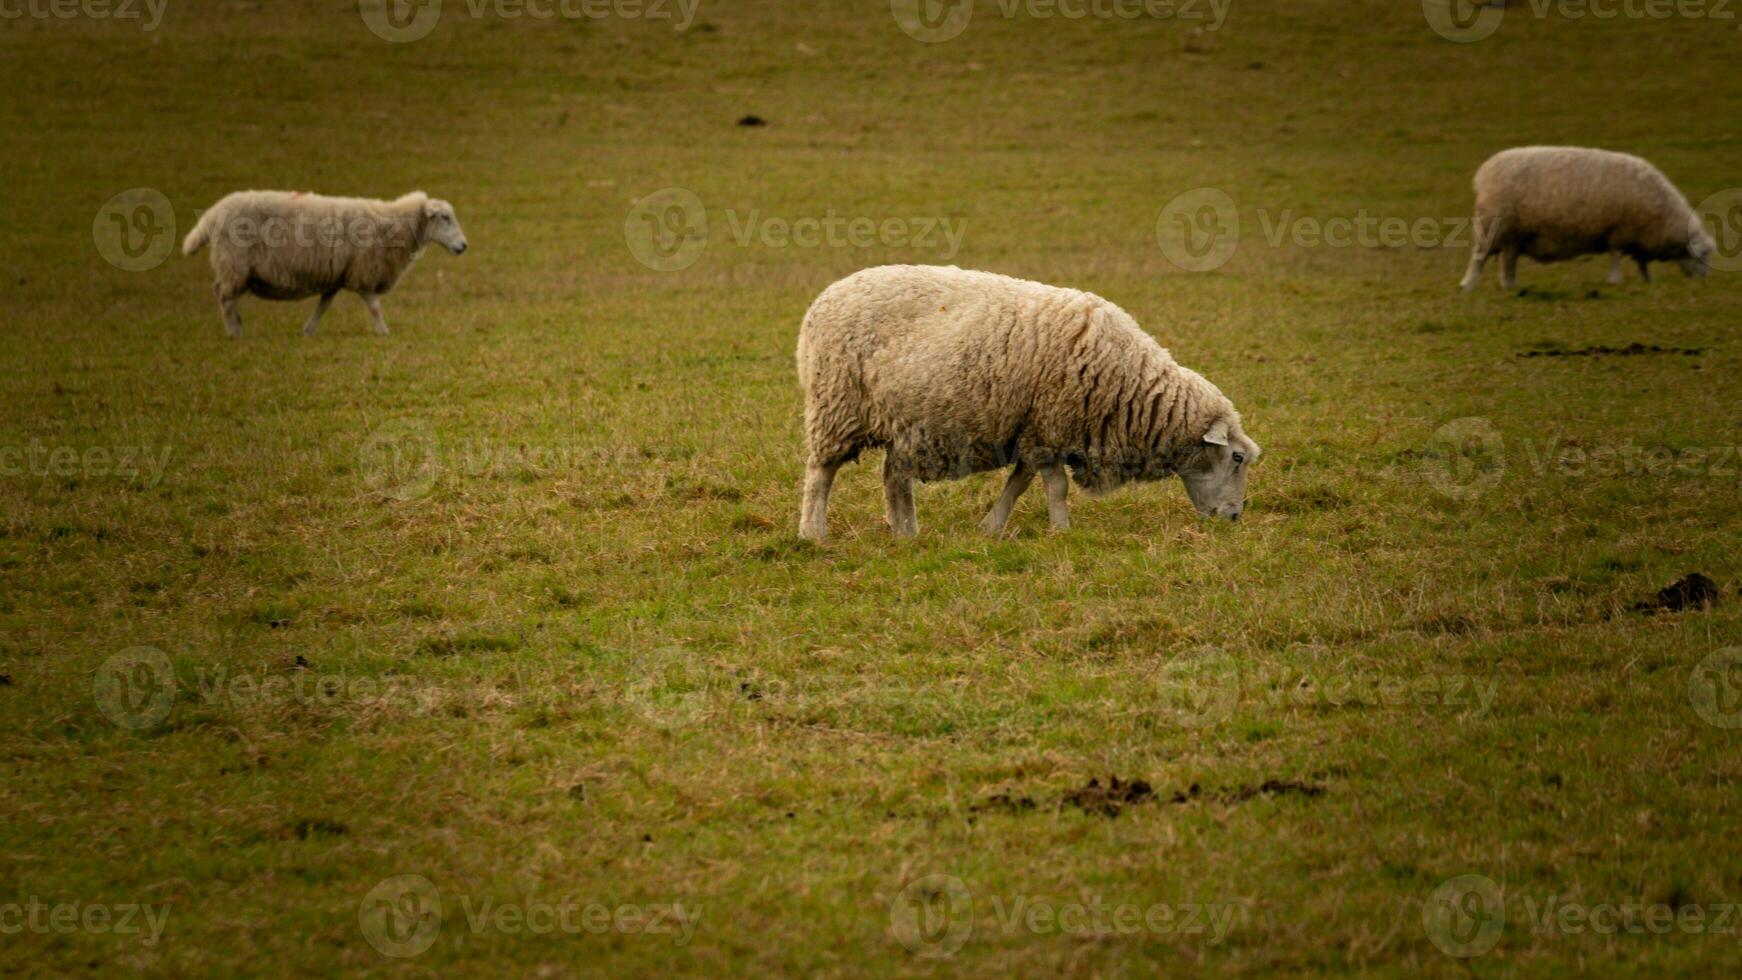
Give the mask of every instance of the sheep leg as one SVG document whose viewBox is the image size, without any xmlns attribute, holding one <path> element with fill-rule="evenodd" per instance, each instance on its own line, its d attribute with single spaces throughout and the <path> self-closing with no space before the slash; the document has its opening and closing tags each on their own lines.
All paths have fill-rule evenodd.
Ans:
<svg viewBox="0 0 1742 980">
<path fill-rule="evenodd" d="M 242 320 L 237 305 L 237 294 L 225 288 L 222 283 L 215 283 L 213 288 L 220 309 L 227 335 L 233 339 L 240 338 L 242 334 Z"/>
<path fill-rule="evenodd" d="M 813 457 L 808 464 L 803 490 L 803 501 L 799 533 L 802 538 L 819 541 L 826 537 L 828 501 L 833 480 L 841 462 L 823 463 Z"/>
<path fill-rule="evenodd" d="M 390 333 L 381 311 L 379 295 L 372 292 L 359 292 L 360 296 L 372 316 L 374 332 L 378 335 L 385 336 Z"/>
<path fill-rule="evenodd" d="M 1607 276 L 1607 282 L 1611 284 L 1619 284 L 1623 282 L 1622 263 L 1623 257 L 1621 251 L 1611 253 L 1611 258 L 1610 269 Z"/>
<path fill-rule="evenodd" d="M 1478 283 L 1488 256 L 1480 244 L 1473 250 L 1466 273 L 1460 283 L 1460 287 L 1465 293 L 1474 289 Z"/>
<path fill-rule="evenodd" d="M 892 454 L 885 457 L 883 475 L 887 521 L 896 536 L 905 537 L 917 535 L 917 520 L 912 479 L 899 464 Z"/>
<path fill-rule="evenodd" d="M 1023 462 L 1018 461 L 1011 473 L 1000 496 L 988 514 L 980 523 L 980 528 L 987 533 L 996 534 L 1003 530 L 1017 501 L 1030 485 L 1036 473 Z"/>
<path fill-rule="evenodd" d="M 1502 287 L 1509 289 L 1516 286 L 1516 272 L 1519 253 L 1517 249 L 1509 247 L 1502 252 Z"/>
<path fill-rule="evenodd" d="M 1047 496 L 1050 525 L 1053 531 L 1065 531 L 1070 527 L 1067 499 L 1069 481 L 1067 471 L 1063 465 L 1056 464 L 1040 470 Z"/>
<path fill-rule="evenodd" d="M 314 336 L 321 319 L 330 306 L 337 293 L 337 289 L 322 294 L 315 309 L 303 328 L 304 336 Z"/>
<path fill-rule="evenodd" d="M 1649 283 L 1652 281 L 1648 266 L 1648 261 L 1643 258 L 1636 258 L 1636 263 L 1643 281 Z"/>
</svg>

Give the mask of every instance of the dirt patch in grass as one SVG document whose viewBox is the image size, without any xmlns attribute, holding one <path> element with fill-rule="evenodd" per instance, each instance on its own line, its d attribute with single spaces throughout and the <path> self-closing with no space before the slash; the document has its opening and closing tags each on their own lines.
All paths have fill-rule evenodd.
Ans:
<svg viewBox="0 0 1742 980">
<path fill-rule="evenodd" d="M 1282 796 L 1295 795 L 1314 799 L 1326 793 L 1326 786 L 1301 780 L 1267 780 L 1258 784 L 1243 784 L 1206 793 L 1198 783 L 1164 798 L 1156 793 L 1150 783 L 1142 779 L 1123 780 L 1111 775 L 1104 784 L 1098 777 L 1091 777 L 1085 785 L 1064 794 L 1053 808 L 1073 807 L 1087 814 L 1116 818 L 1129 806 L 1147 803 L 1179 805 L 1201 800 L 1232 804 L 1244 803 L 1260 796 Z M 1033 797 L 1002 790 L 969 808 L 970 813 L 999 812 L 1017 814 L 1031 812 L 1041 808 Z"/>
<path fill-rule="evenodd" d="M 1634 611 L 1650 613 L 1663 612 L 1677 612 L 1690 608 L 1708 608 L 1717 603 L 1720 594 L 1717 585 L 1710 577 L 1696 570 L 1657 592 L 1652 599 L 1637 603 L 1632 607 Z"/>
<path fill-rule="evenodd" d="M 1244 802 L 1261 795 L 1279 796 L 1288 795 L 1298 795 L 1313 798 L 1323 795 L 1327 790 L 1322 785 L 1293 780 L 1268 780 L 1256 786 L 1244 785 L 1217 794 L 1217 799 L 1227 802 Z"/>
<path fill-rule="evenodd" d="M 521 641 L 516 637 L 491 635 L 464 635 L 454 636 L 427 637 L 419 642 L 415 650 L 416 655 L 443 657 L 472 653 L 511 652 L 521 647 Z"/>
<path fill-rule="evenodd" d="M 1020 813 L 1034 810 L 1038 807 L 1035 800 L 1028 796 L 1017 796 L 1007 792 L 1001 792 L 988 797 L 984 802 L 968 807 L 971 813 L 990 812 L 1003 812 Z"/>
<path fill-rule="evenodd" d="M 289 834 L 300 840 L 307 840 L 313 838 L 326 838 L 344 836 L 349 832 L 349 827 L 341 822 L 318 818 L 304 818 L 296 821 L 288 828 Z"/>
<path fill-rule="evenodd" d="M 1599 345 L 1575 349 L 1549 348 L 1521 351 L 1516 355 L 1521 358 L 1542 357 L 1579 357 L 1656 355 L 1661 354 L 1672 355 L 1697 356 L 1705 353 L 1708 348 L 1687 348 L 1650 345 L 1635 342 L 1623 347 L 1615 347 Z"/>
<path fill-rule="evenodd" d="M 1087 813 L 1097 813 L 1111 818 L 1119 815 L 1124 806 L 1146 802 L 1154 799 L 1154 793 L 1149 783 L 1141 779 L 1123 781 L 1116 776 L 1110 776 L 1105 786 L 1096 778 L 1090 778 L 1086 785 L 1065 795 L 1061 801 L 1064 805 L 1076 807 Z"/>
</svg>

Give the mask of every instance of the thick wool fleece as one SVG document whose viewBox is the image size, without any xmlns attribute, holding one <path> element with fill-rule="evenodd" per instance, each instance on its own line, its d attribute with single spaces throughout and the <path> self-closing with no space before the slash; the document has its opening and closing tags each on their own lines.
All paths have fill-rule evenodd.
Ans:
<svg viewBox="0 0 1742 980">
<path fill-rule="evenodd" d="M 1555 262 L 1589 254 L 1618 252 L 1643 261 L 1679 260 L 1701 252 L 1689 246 L 1705 234 L 1686 198 L 1655 166 L 1638 156 L 1599 149 L 1533 146 L 1504 150 L 1490 157 L 1476 172 L 1473 182 L 1476 200 L 1474 212 L 1478 252 L 1493 253 L 1510 249 L 1541 262 Z"/>
<path fill-rule="evenodd" d="M 954 478 L 1023 461 L 1038 469 L 1066 462 L 1080 486 L 1099 494 L 1132 479 L 1157 479 L 1171 474 L 1183 453 L 1196 451 L 1213 422 L 1224 419 L 1238 433 L 1239 418 L 1231 402 L 1209 381 L 1178 364 L 1119 307 L 1090 293 L 953 267 L 890 266 L 867 269 L 835 283 L 818 297 L 804 319 L 797 347 L 798 375 L 807 397 L 806 432 L 811 462 L 828 465 L 854 459 L 864 448 L 886 448 L 895 472 L 922 480 Z"/>
<path fill-rule="evenodd" d="M 254 294 L 269 299 L 292 300 L 342 289 L 375 294 L 388 293 L 426 248 L 426 193 L 416 192 L 388 201 L 275 191 L 245 191 L 230 194 L 206 211 L 183 243 L 183 253 L 190 256 L 210 241 L 215 278 L 220 295 Z"/>
</svg>

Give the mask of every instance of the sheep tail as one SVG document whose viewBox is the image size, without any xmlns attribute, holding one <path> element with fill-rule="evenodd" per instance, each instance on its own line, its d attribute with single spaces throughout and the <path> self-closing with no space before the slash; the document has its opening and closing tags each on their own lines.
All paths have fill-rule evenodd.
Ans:
<svg viewBox="0 0 1742 980">
<path fill-rule="evenodd" d="M 186 237 L 182 245 L 182 252 L 184 256 L 192 256 L 208 243 L 217 220 L 217 209 L 213 208 L 206 211 Z"/>
</svg>

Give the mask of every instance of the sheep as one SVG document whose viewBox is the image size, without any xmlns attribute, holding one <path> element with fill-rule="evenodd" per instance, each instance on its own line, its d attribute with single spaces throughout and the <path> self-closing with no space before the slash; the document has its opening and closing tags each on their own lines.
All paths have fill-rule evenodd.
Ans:
<svg viewBox="0 0 1742 980">
<path fill-rule="evenodd" d="M 1611 258 L 1608 282 L 1621 282 L 1623 255 L 1635 260 L 1643 280 L 1650 282 L 1650 261 L 1677 261 L 1687 276 L 1704 277 L 1716 244 L 1682 194 L 1656 167 L 1638 156 L 1598 149 L 1532 146 L 1502 150 L 1483 163 L 1474 176 L 1474 247 L 1461 287 L 1466 293 L 1476 286 L 1488 256 L 1500 252 L 1502 287 L 1515 287 L 1517 258 L 1522 254 L 1544 263 L 1608 252 Z"/>
<path fill-rule="evenodd" d="M 799 534 L 812 541 L 825 539 L 828 498 L 835 473 L 867 448 L 882 448 L 886 518 L 898 537 L 918 533 L 912 482 L 950 479 L 1013 465 L 1003 491 L 979 527 L 992 535 L 1002 531 L 1017 500 L 1037 474 L 1044 480 L 1051 528 L 1068 530 L 1067 490 L 1071 478 L 1096 497 L 1126 482 L 1179 475 L 1199 513 L 1239 519 L 1250 464 L 1260 456 L 1229 399 L 1201 375 L 1179 365 L 1120 308 L 1095 294 L 949 266 L 883 266 L 860 271 L 829 286 L 809 307 L 799 333 L 795 360 L 805 399 L 806 466 Z"/>
<path fill-rule="evenodd" d="M 372 315 L 375 334 L 389 334 L 378 298 L 392 289 L 432 240 L 459 256 L 469 247 L 451 204 L 417 191 L 391 201 L 327 197 L 304 192 L 246 191 L 229 194 L 204 213 L 183 242 L 183 255 L 192 256 L 210 241 L 215 282 L 213 287 L 227 332 L 233 338 L 241 336 L 242 323 L 236 300 L 247 292 L 270 300 L 295 300 L 318 295 L 320 300 L 302 330 L 310 337 L 340 289 L 356 291 Z"/>
</svg>

